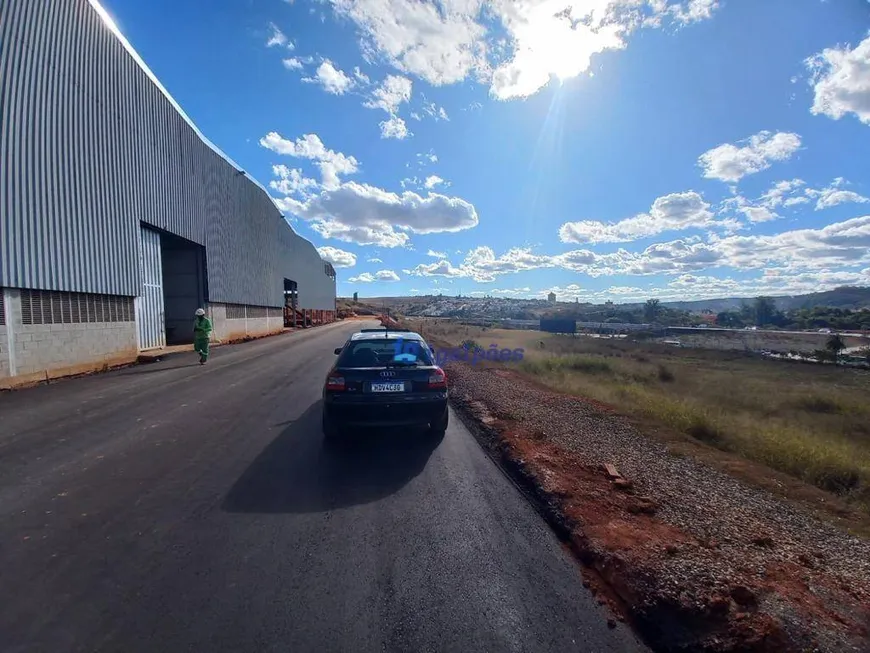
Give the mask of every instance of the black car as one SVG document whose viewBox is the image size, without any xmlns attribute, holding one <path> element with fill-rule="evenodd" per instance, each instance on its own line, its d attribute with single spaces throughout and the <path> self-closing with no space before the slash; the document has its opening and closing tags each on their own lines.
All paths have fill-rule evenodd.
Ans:
<svg viewBox="0 0 870 653">
<path fill-rule="evenodd" d="M 436 437 L 442 437 L 448 426 L 448 390 L 445 372 L 435 364 L 433 352 L 420 335 L 414 332 L 388 329 L 364 329 L 350 337 L 343 347 L 335 349 L 338 359 L 326 378 L 323 391 L 323 412 L 322 421 L 324 436 L 328 439 L 335 439 L 349 427 L 372 426 L 424 426 Z"/>
</svg>

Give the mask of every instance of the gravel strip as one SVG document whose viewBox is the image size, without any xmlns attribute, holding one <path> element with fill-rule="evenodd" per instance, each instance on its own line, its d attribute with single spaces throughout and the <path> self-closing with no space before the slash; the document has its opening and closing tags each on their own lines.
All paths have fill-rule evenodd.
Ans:
<svg viewBox="0 0 870 653">
<path fill-rule="evenodd" d="M 629 421 L 585 400 L 544 390 L 524 381 L 514 372 L 451 362 L 447 367 L 454 394 L 481 402 L 495 418 L 512 422 L 523 432 L 574 453 L 591 467 L 611 463 L 634 485 L 635 494 L 651 496 L 657 505 L 654 517 L 690 535 L 704 546 L 683 547 L 678 555 L 651 557 L 642 561 L 646 572 L 653 572 L 656 591 L 690 602 L 715 593 L 733 596 L 735 583 L 777 589 L 759 593 L 754 610 L 774 617 L 793 641 L 811 641 L 818 650 L 843 651 L 866 651 L 870 600 L 870 542 L 850 535 L 771 494 L 690 457 L 670 455 L 665 445 L 640 433 Z M 849 627 L 829 618 L 800 597 L 816 597 L 820 605 L 845 619 Z M 739 612 L 741 607 L 731 603 L 731 612 Z"/>
</svg>

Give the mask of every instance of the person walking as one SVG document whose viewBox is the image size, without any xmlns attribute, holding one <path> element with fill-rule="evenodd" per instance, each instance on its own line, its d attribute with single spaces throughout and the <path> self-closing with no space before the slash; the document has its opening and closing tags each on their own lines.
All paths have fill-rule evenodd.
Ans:
<svg viewBox="0 0 870 653">
<path fill-rule="evenodd" d="M 209 344 L 212 327 L 211 321 L 206 317 L 204 309 L 200 308 L 195 311 L 194 332 L 194 351 L 198 353 L 200 357 L 200 365 L 206 364 L 209 354 Z"/>
</svg>

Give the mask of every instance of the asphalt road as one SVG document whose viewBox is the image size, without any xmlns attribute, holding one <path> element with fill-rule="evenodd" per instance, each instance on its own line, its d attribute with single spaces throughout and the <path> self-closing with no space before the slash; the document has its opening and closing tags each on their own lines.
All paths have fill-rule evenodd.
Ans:
<svg viewBox="0 0 870 653">
<path fill-rule="evenodd" d="M 454 416 L 445 439 L 436 443 L 411 432 L 379 433 L 335 450 L 323 447 L 320 429 L 320 390 L 333 353 L 358 323 L 330 326 L 215 350 L 209 365 L 200 368 L 191 352 L 148 365 L 0 395 L 0 648 L 4 651 L 233 651 L 642 651 L 629 629 L 606 627 L 607 614 L 583 587 L 580 571 L 545 525 Z"/>
</svg>

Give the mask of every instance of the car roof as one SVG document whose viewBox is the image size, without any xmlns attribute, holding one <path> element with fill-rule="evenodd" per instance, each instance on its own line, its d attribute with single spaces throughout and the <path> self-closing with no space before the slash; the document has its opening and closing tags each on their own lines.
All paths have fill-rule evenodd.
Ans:
<svg viewBox="0 0 870 653">
<path fill-rule="evenodd" d="M 423 337 L 419 333 L 408 331 L 391 331 L 386 330 L 382 331 L 372 331 L 358 332 L 351 335 L 350 341 L 367 340 L 392 339 L 414 340 L 423 341 Z"/>
</svg>

